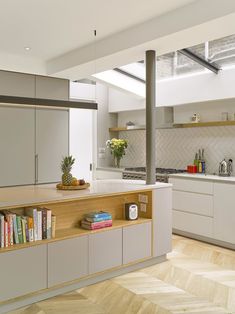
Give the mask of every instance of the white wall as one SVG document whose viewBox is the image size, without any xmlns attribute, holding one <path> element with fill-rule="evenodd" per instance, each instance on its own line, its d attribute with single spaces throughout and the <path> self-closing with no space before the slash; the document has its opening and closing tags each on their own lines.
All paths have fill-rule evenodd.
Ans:
<svg viewBox="0 0 235 314">
<path fill-rule="evenodd" d="M 132 110 L 136 110 L 141 109 L 145 107 L 145 99 L 132 95 L 123 92 L 113 88 L 109 88 L 108 107 L 109 112 L 127 111 Z"/>
</svg>

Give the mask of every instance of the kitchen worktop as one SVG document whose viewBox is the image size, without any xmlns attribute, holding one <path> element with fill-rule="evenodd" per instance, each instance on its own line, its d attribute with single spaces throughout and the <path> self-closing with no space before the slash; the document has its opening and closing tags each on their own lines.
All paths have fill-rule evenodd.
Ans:
<svg viewBox="0 0 235 314">
<path fill-rule="evenodd" d="M 109 171 L 111 171 L 114 172 L 112 171 L 117 172 L 123 172 L 125 168 L 110 167 L 97 167 L 96 170 Z"/>
<path fill-rule="evenodd" d="M 57 201 L 62 202 L 68 200 L 79 199 L 83 199 L 90 198 L 98 196 L 117 194 L 125 192 L 139 191 L 142 190 L 149 190 L 163 188 L 172 186 L 171 184 L 159 183 L 152 185 L 146 185 L 145 181 L 137 180 L 95 180 L 97 181 L 92 181 L 90 187 L 84 190 L 71 190 L 73 191 L 57 190 L 56 188 L 56 184 L 34 185 L 26 186 L 10 187 L 0 188 L 0 208 L 13 206 L 28 205 L 37 204 L 45 202 L 52 202 Z"/>
<path fill-rule="evenodd" d="M 179 174 L 174 174 L 170 175 L 170 178 L 179 178 L 190 179 L 203 180 L 220 182 L 229 183 L 235 184 L 235 176 L 226 177 L 218 176 L 220 175 L 204 174 L 200 174 L 196 173 L 196 174 L 185 173 L 181 173 Z"/>
</svg>

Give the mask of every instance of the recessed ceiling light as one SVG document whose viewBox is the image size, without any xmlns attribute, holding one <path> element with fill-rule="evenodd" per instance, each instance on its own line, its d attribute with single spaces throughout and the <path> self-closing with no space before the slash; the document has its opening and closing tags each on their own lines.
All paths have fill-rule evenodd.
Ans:
<svg viewBox="0 0 235 314">
<path fill-rule="evenodd" d="M 23 48 L 27 51 L 30 51 L 32 49 L 29 47 L 25 47 Z"/>
</svg>

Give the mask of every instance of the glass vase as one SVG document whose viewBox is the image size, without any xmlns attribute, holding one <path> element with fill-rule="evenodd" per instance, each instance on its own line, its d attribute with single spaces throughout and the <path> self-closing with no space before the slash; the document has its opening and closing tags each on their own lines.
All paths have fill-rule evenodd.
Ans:
<svg viewBox="0 0 235 314">
<path fill-rule="evenodd" d="M 120 168 L 120 164 L 121 158 L 122 157 L 114 156 L 114 165 L 116 168 Z"/>
</svg>

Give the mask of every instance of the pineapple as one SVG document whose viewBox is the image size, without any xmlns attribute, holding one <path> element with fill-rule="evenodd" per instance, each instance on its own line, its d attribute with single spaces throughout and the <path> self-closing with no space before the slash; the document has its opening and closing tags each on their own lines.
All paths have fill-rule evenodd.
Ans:
<svg viewBox="0 0 235 314">
<path fill-rule="evenodd" d="M 62 159 L 61 165 L 61 169 L 63 173 L 62 178 L 62 184 L 68 186 L 72 184 L 73 177 L 71 173 L 72 165 L 74 164 L 75 160 L 76 159 L 72 157 L 74 156 L 67 156 Z"/>
</svg>

